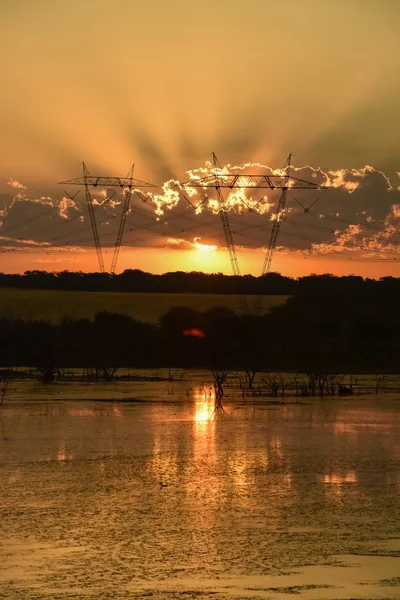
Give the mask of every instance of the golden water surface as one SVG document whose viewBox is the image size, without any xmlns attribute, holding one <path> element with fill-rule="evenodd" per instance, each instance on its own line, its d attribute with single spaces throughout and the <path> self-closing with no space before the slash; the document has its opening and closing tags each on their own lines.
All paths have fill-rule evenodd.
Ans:
<svg viewBox="0 0 400 600">
<path fill-rule="evenodd" d="M 114 402 L 59 400 L 55 391 L 53 400 L 16 399 L 5 402 L 0 413 L 0 598 L 13 599 L 146 598 L 275 598 L 382 598 L 400 598 L 400 399 L 377 397 L 342 400 L 317 400 L 301 404 L 287 398 L 283 403 L 225 401 L 224 410 L 215 412 L 212 390 L 207 386 L 182 384 L 167 392 L 164 384 L 143 383 L 143 402 Z"/>
</svg>

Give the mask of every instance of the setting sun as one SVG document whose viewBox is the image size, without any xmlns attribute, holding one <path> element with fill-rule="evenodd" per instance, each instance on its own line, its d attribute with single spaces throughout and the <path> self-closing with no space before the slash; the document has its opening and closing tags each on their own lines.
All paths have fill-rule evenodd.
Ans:
<svg viewBox="0 0 400 600">
<path fill-rule="evenodd" d="M 203 252 L 209 252 L 214 251 L 218 248 L 217 247 L 216 245 L 209 245 L 200 243 L 196 240 L 200 240 L 201 239 L 200 237 L 196 237 L 195 239 L 194 237 L 194 244 L 197 249 Z"/>
</svg>

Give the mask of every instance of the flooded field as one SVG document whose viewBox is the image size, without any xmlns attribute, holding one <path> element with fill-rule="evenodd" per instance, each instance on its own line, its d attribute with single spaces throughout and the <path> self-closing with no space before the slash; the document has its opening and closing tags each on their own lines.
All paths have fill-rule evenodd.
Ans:
<svg viewBox="0 0 400 600">
<path fill-rule="evenodd" d="M 170 387 L 163 383 L 135 383 L 83 386 L 47 386 L 18 384 L 0 410 L 0 597 L 8 600 L 115 599 L 147 598 L 162 599 L 286 599 L 295 596 L 300 599 L 400 598 L 400 399 L 392 396 L 339 399 L 310 399 L 301 402 L 288 398 L 280 401 L 225 398 L 223 411 L 214 412 L 214 401 L 198 382 L 183 382 Z M 118 401 L 105 401 L 114 394 Z"/>
</svg>

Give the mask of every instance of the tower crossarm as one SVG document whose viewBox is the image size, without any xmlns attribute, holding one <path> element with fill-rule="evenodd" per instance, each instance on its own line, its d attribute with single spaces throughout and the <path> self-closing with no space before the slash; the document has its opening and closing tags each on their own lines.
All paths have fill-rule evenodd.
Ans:
<svg viewBox="0 0 400 600">
<path fill-rule="evenodd" d="M 122 178 L 109 176 L 92 176 L 90 175 L 86 177 L 79 177 L 59 183 L 65 185 L 87 185 L 95 187 L 99 186 L 112 187 L 119 187 L 123 188 L 128 187 L 136 188 L 153 187 L 158 187 L 157 185 L 147 182 L 127 177 Z"/>
<path fill-rule="evenodd" d="M 288 177 L 285 175 L 268 175 L 232 173 L 227 174 L 219 173 L 214 173 L 205 177 L 191 180 L 184 183 L 182 187 L 193 188 L 217 188 L 244 189 L 248 188 L 263 189 L 306 189 L 311 190 L 324 189 L 328 186 L 321 185 L 298 178 L 292 176 Z"/>
</svg>

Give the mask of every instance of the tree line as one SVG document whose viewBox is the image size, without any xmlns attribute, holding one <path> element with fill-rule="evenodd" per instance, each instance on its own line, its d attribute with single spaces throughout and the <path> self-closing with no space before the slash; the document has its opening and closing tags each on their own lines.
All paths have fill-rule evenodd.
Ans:
<svg viewBox="0 0 400 600">
<path fill-rule="evenodd" d="M 182 307 L 174 307 L 161 317 L 158 323 L 140 322 L 128 316 L 104 311 L 98 313 L 93 320 L 65 318 L 58 324 L 43 321 L 0 318 L 0 364 L 6 371 L 18 366 L 34 367 L 44 381 L 51 381 L 57 374 L 57 369 L 79 367 L 106 379 L 119 368 L 159 368 L 170 367 L 273 372 L 281 371 L 325 373 L 399 372 L 400 360 L 400 326 L 399 295 L 394 293 L 390 285 L 383 282 L 370 288 L 358 287 L 351 292 L 341 289 L 321 289 L 316 294 L 311 287 L 289 298 L 285 304 L 274 308 L 267 314 L 258 316 L 238 315 L 228 309 L 221 307 L 202 312 Z"/>
<path fill-rule="evenodd" d="M 158 293 L 245 294 L 253 295 L 260 294 L 273 294 L 292 295 L 303 292 L 336 291 L 351 293 L 356 290 L 389 289 L 394 293 L 400 294 L 400 278 L 386 277 L 379 280 L 367 279 L 357 276 L 336 277 L 330 274 L 320 275 L 311 275 L 296 279 L 276 273 L 271 273 L 258 277 L 250 275 L 239 276 L 225 275 L 221 273 L 207 274 L 200 272 L 170 272 L 160 275 L 130 269 L 118 274 L 73 272 L 69 271 L 51 272 L 36 270 L 27 271 L 23 274 L 8 274 L 0 273 L 0 288 L 91 291 L 151 292 Z"/>
</svg>

